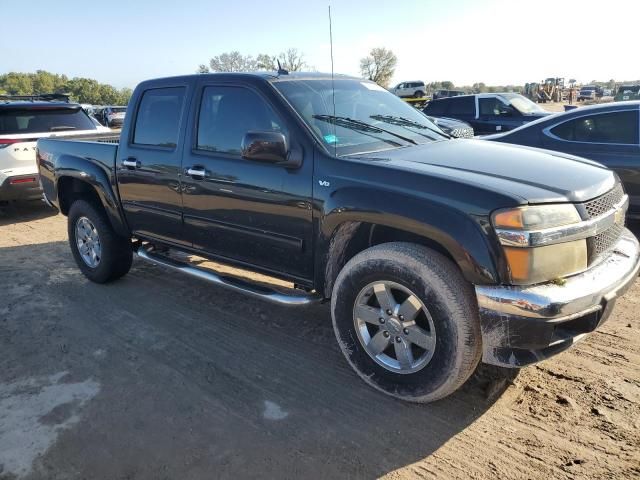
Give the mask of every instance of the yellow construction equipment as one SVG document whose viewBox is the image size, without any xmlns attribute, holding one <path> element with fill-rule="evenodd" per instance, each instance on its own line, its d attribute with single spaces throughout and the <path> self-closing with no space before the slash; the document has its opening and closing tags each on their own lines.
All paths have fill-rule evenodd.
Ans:
<svg viewBox="0 0 640 480">
<path fill-rule="evenodd" d="M 564 78 L 558 77 L 553 78 L 548 78 L 539 83 L 526 83 L 524 89 L 524 94 L 530 99 L 535 102 L 541 103 L 552 102 L 561 102 L 566 94 Z"/>
</svg>

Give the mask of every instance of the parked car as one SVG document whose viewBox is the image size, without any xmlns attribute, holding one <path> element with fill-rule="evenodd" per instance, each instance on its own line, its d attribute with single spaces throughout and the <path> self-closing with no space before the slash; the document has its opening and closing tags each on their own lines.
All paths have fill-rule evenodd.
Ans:
<svg viewBox="0 0 640 480">
<path fill-rule="evenodd" d="M 479 361 L 509 367 L 523 367 L 566 349 L 607 320 L 616 299 L 633 284 L 640 268 L 640 245 L 623 224 L 627 199 L 614 172 L 592 162 L 561 154 L 473 139 L 450 140 L 421 113 L 371 81 L 313 73 L 245 74 L 202 74 L 146 81 L 135 87 L 120 142 L 38 140 L 38 158 L 46 199 L 68 217 L 69 244 L 77 265 L 87 278 L 101 284 L 127 274 L 134 250 L 141 259 L 281 305 L 292 307 L 330 299 L 334 331 L 345 357 L 363 380 L 384 393 L 409 401 L 430 402 L 452 393 L 469 378 Z M 285 291 L 223 275 L 189 262 L 188 257 L 170 252 L 195 254 L 287 280 L 296 287 Z M 212 349 L 221 339 L 211 338 Z"/>
<path fill-rule="evenodd" d="M 102 109 L 101 113 L 104 126 L 109 127 L 120 127 L 123 125 L 126 114 L 127 106 L 107 106 Z"/>
<path fill-rule="evenodd" d="M 443 117 L 428 117 L 431 121 L 441 129 L 445 133 L 455 138 L 473 138 L 474 134 L 474 130 L 468 123 L 455 119 Z"/>
<path fill-rule="evenodd" d="M 595 100 L 597 95 L 596 86 L 588 85 L 590 86 L 584 86 L 580 88 L 577 100 L 580 101 Z"/>
<path fill-rule="evenodd" d="M 52 95 L 16 96 L 0 95 L 0 202 L 37 199 L 43 197 L 39 183 L 35 152 L 37 138 L 83 133 L 95 133 L 104 127 L 97 128 L 78 104 L 68 103 L 66 96 Z"/>
<path fill-rule="evenodd" d="M 464 95 L 467 94 L 463 91 L 457 90 L 442 90 L 442 89 L 434 92 L 432 96 L 433 100 L 458 96 Z"/>
<path fill-rule="evenodd" d="M 640 100 L 640 85 L 624 85 L 619 87 L 613 101 Z"/>
<path fill-rule="evenodd" d="M 640 219 L 640 100 L 620 103 L 610 103 L 583 107 L 533 122 L 510 132 L 484 137 L 486 139 L 499 142 L 538 147 L 574 155 L 596 161 L 614 170 L 620 177 L 630 200 L 629 217 Z"/>
<path fill-rule="evenodd" d="M 426 89 L 425 85 L 423 81 L 412 81 L 410 82 L 406 82 L 400 83 L 391 89 L 390 91 L 396 95 L 400 97 L 408 97 L 421 98 L 425 96 Z"/>
<path fill-rule="evenodd" d="M 483 94 L 466 95 L 434 100 L 428 103 L 423 112 L 430 116 L 439 117 L 448 117 L 463 121 L 471 125 L 477 135 L 479 135 L 511 130 L 538 118 L 549 115 L 549 113 L 522 95 L 514 93 L 487 93 Z"/>
</svg>

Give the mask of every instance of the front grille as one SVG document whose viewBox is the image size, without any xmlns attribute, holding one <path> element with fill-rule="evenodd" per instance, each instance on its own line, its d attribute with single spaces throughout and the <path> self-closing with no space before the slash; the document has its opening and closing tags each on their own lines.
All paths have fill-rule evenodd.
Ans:
<svg viewBox="0 0 640 480">
<path fill-rule="evenodd" d="M 621 235 L 624 229 L 624 225 L 619 224 L 615 224 L 605 231 L 587 240 L 588 256 L 588 263 L 590 265 L 602 257 L 609 253 L 612 248 Z"/>
<path fill-rule="evenodd" d="M 583 204 L 586 212 L 589 218 L 593 218 L 601 215 L 609 211 L 622 200 L 624 193 L 622 186 L 619 182 L 614 188 L 607 193 L 595 199 Z"/>
<path fill-rule="evenodd" d="M 588 259 L 588 264 L 591 265 L 608 254 L 623 232 L 624 228 L 624 217 L 620 223 L 614 224 L 606 230 L 594 236 L 587 239 Z M 612 190 L 597 198 L 582 204 L 583 210 L 583 214 L 589 219 L 595 218 L 612 211 L 616 205 L 618 205 L 625 195 L 622 186 L 619 182 Z"/>
</svg>

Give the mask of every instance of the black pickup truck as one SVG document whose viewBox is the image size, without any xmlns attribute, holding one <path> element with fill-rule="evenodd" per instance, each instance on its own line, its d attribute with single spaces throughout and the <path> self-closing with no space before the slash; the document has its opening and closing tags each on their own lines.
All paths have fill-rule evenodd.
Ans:
<svg viewBox="0 0 640 480">
<path fill-rule="evenodd" d="M 388 394 L 410 401 L 429 402 L 450 394 L 465 382 L 480 361 L 514 368 L 540 361 L 571 346 L 606 320 L 617 298 L 635 281 L 640 265 L 638 240 L 623 226 L 628 199 L 615 173 L 595 163 L 566 155 L 478 140 L 448 138 L 425 115 L 373 83 L 350 77 L 283 73 L 277 74 L 205 74 L 145 81 L 135 89 L 120 138 L 98 136 L 68 140 L 39 139 L 36 149 L 45 198 L 67 216 L 70 247 L 78 266 L 91 281 L 113 281 L 129 272 L 133 252 L 145 260 L 279 304 L 294 306 L 330 300 L 334 330 L 347 361 L 367 383 Z M 189 262 L 189 253 L 288 281 L 292 288 L 284 290 L 220 274 Z"/>
</svg>

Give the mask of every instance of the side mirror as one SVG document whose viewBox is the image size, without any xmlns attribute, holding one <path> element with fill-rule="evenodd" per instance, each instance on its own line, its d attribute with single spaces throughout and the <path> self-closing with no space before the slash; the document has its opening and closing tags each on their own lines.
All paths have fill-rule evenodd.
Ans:
<svg viewBox="0 0 640 480">
<path fill-rule="evenodd" d="M 301 164 L 302 155 L 293 155 L 289 150 L 286 138 L 282 133 L 273 131 L 249 131 L 244 135 L 241 145 L 241 154 L 243 158 L 250 160 L 257 161 L 279 165 L 289 168 L 298 168 Z"/>
</svg>

